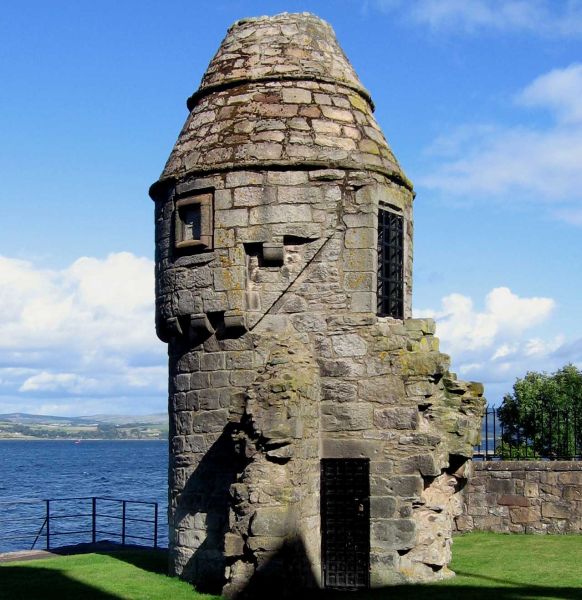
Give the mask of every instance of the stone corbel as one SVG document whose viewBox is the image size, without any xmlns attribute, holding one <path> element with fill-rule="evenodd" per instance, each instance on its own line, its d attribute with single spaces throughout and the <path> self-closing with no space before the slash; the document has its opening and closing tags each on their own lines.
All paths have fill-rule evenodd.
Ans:
<svg viewBox="0 0 582 600">
<path fill-rule="evenodd" d="M 162 342 L 167 343 L 174 337 L 178 337 L 183 335 L 183 330 L 177 317 L 171 317 L 164 320 L 156 320 L 156 332 L 157 336 Z"/>
<path fill-rule="evenodd" d="M 283 243 L 267 242 L 263 242 L 262 248 L 263 256 L 263 260 L 269 264 L 278 265 L 283 265 L 285 257 L 285 248 Z"/>
<path fill-rule="evenodd" d="M 190 339 L 195 339 L 206 338 L 213 334 L 215 330 L 208 319 L 207 315 L 203 313 L 190 315 L 189 326 L 189 335 Z"/>
<path fill-rule="evenodd" d="M 227 311 L 224 315 L 224 326 L 225 330 L 229 333 L 243 332 L 248 330 L 244 313 L 237 312 L 233 311 Z"/>
</svg>

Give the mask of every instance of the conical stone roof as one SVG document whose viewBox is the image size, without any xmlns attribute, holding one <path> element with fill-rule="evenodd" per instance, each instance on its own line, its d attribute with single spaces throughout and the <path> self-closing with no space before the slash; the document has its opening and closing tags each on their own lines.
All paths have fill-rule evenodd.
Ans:
<svg viewBox="0 0 582 600">
<path fill-rule="evenodd" d="M 261 81 L 281 79 L 312 79 L 318 81 L 343 84 L 355 90 L 368 99 L 369 94 L 360 81 L 337 41 L 332 27 L 326 22 L 310 13 L 294 14 L 285 13 L 272 17 L 263 17 L 242 19 L 231 26 L 219 50 L 211 62 L 202 80 L 199 92 L 205 92 L 213 87 L 245 81 Z"/>
<path fill-rule="evenodd" d="M 284 13 L 279 15 L 240 20 L 232 26 L 204 75 L 200 88 L 188 101 L 189 115 L 159 181 L 181 179 L 190 174 L 240 168 L 311 166 L 316 167 L 372 169 L 411 187 L 397 162 L 373 116 L 372 101 L 337 42 L 331 25 L 309 13 L 293 14 Z"/>
</svg>

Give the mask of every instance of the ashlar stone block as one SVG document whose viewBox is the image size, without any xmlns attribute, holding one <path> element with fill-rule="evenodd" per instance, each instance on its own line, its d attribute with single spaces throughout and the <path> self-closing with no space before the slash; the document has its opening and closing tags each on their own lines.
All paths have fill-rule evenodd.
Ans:
<svg viewBox="0 0 582 600">
<path fill-rule="evenodd" d="M 417 408 L 383 408 L 374 410 L 374 424 L 381 429 L 403 430 L 407 429 L 412 430 L 416 429 L 418 425 L 419 414 Z"/>
<path fill-rule="evenodd" d="M 370 405 L 353 403 L 336 405 L 326 403 L 322 403 L 322 427 L 324 431 L 353 431 L 369 429 L 372 425 L 372 409 Z"/>
<path fill-rule="evenodd" d="M 260 206 L 250 209 L 250 225 L 273 223 L 300 222 L 304 221 L 309 222 L 312 220 L 311 215 L 311 207 L 307 204 L 291 204 L 283 206 Z"/>
<path fill-rule="evenodd" d="M 344 334 L 342 335 L 336 335 L 332 337 L 332 344 L 335 354 L 343 357 L 358 356 L 364 356 L 367 352 L 367 346 L 365 341 L 361 337 L 356 334 Z"/>
<path fill-rule="evenodd" d="M 306 104 L 310 104 L 312 100 L 312 96 L 310 91 L 304 89 L 298 88 L 282 88 L 282 96 L 283 102 L 287 103 Z"/>
<path fill-rule="evenodd" d="M 372 522 L 371 531 L 371 547 L 386 550 L 406 550 L 414 547 L 416 535 L 416 523 L 411 519 L 378 519 Z"/>
<path fill-rule="evenodd" d="M 282 506 L 276 507 L 262 507 L 256 511 L 251 521 L 250 528 L 250 534 L 253 536 L 261 536 L 282 538 L 287 535 L 289 527 L 289 512 L 287 507 Z"/>
</svg>

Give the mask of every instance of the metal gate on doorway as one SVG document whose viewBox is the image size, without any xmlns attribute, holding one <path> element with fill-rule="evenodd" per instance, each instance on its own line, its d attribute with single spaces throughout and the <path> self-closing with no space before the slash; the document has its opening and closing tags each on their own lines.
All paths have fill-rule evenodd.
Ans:
<svg viewBox="0 0 582 600">
<path fill-rule="evenodd" d="M 322 459 L 321 464 L 321 515 L 323 583 L 325 588 L 348 589 L 369 587 L 370 563 L 369 463 L 369 459 Z"/>
</svg>

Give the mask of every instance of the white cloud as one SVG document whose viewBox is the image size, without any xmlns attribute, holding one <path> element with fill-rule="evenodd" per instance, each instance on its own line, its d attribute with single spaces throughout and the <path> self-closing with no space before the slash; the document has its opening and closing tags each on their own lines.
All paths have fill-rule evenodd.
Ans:
<svg viewBox="0 0 582 600">
<path fill-rule="evenodd" d="M 567 123 L 582 123 L 582 64 L 573 64 L 565 68 L 553 70 L 537 78 L 517 95 L 517 101 L 526 106 L 546 108 L 554 112 L 559 121 Z"/>
<path fill-rule="evenodd" d="M 521 126 L 498 131 L 491 135 L 481 136 L 478 132 L 460 149 L 456 158 L 436 165 L 429 174 L 419 178 L 421 185 L 443 192 L 474 198 L 478 196 L 499 196 L 516 192 L 538 203 L 551 203 L 555 204 L 582 199 L 582 171 L 580 167 L 582 159 L 582 130 L 555 128 L 539 132 Z"/>
<path fill-rule="evenodd" d="M 506 337 L 512 338 L 521 336 L 526 330 L 546 320 L 555 306 L 554 300 L 547 298 L 520 298 L 505 286 L 492 289 L 486 296 L 484 311 L 475 310 L 472 299 L 461 294 L 454 293 L 442 298 L 442 308 L 438 311 L 423 310 L 418 312 L 419 316 L 429 316 L 439 321 L 439 335 L 446 344 L 449 351 L 454 355 L 474 350 L 489 349 Z M 505 350 L 497 350 L 507 354 L 510 347 L 506 344 L 500 346 Z"/>
<path fill-rule="evenodd" d="M 517 346 L 516 344 L 503 344 L 497 348 L 491 357 L 493 361 L 503 358 L 515 353 Z"/>
<path fill-rule="evenodd" d="M 480 124 L 464 125 L 449 135 L 437 138 L 427 153 L 434 162 L 427 174 L 419 178 L 419 184 L 446 194 L 469 199 L 473 201 L 499 199 L 511 194 L 513 202 L 531 203 L 547 207 L 554 217 L 576 225 L 582 224 L 582 103 L 582 64 L 574 64 L 562 69 L 557 69 L 541 76 L 516 95 L 518 105 L 546 109 L 553 117 L 553 123 L 547 128 L 537 128 L 521 126 L 507 127 Z"/>
<path fill-rule="evenodd" d="M 437 335 L 441 342 L 441 349 L 451 355 L 453 367 L 462 377 L 482 381 L 486 387 L 486 395 L 490 401 L 498 402 L 503 394 L 510 391 L 516 377 L 522 377 L 527 370 L 552 371 L 570 361 L 575 362 L 577 346 L 565 346 L 563 334 L 547 339 L 538 336 L 538 326 L 549 320 L 555 307 L 554 299 L 537 297 L 520 297 L 504 286 L 492 290 L 485 296 L 482 309 L 476 308 L 472 299 L 462 294 L 454 293 L 443 298 L 439 309 L 427 309 L 415 311 L 415 316 L 434 318 L 437 322 Z"/>
<path fill-rule="evenodd" d="M 563 2 L 552 0 L 376 0 L 376 6 L 385 13 L 401 12 L 412 22 L 424 25 L 437 32 L 473 33 L 478 31 L 521 32 L 549 36 L 573 36 L 582 34 L 582 2 L 578 0 Z"/>
<path fill-rule="evenodd" d="M 26 392 L 41 392 L 45 391 L 56 392 L 64 392 L 69 393 L 82 394 L 90 390 L 94 392 L 98 387 L 99 383 L 97 379 L 85 377 L 70 373 L 51 373 L 44 371 L 26 379 L 19 389 L 19 391 Z"/>
<path fill-rule="evenodd" d="M 0 365 L 0 409 L 21 404 L 31 410 L 44 404 L 44 398 L 53 398 L 51 406 L 58 408 L 57 398 L 65 398 L 76 414 L 86 413 L 89 406 L 101 405 L 101 412 L 140 412 L 142 402 L 161 410 L 165 403 L 166 372 L 164 347 L 154 335 L 154 288 L 153 261 L 128 253 L 115 253 L 104 259 L 82 257 L 63 270 L 40 269 L 30 262 L 0 256 Z"/>
</svg>

